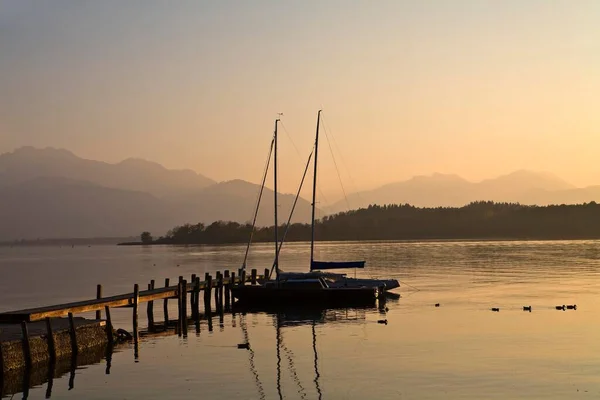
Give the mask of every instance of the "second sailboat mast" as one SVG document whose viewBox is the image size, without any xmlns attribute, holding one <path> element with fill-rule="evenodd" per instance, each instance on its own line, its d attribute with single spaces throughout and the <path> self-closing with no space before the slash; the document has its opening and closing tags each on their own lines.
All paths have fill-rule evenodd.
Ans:
<svg viewBox="0 0 600 400">
<path fill-rule="evenodd" d="M 314 161 L 313 189 L 312 198 L 312 207 L 311 230 L 311 246 L 310 257 L 311 267 L 314 259 L 314 250 L 315 228 L 315 220 L 316 200 L 317 178 L 318 147 L 319 135 L 319 131 L 321 110 L 319 110 L 317 120 L 316 131 Z"/>
<path fill-rule="evenodd" d="M 278 239 L 278 213 L 277 200 L 278 196 L 277 179 L 277 131 L 279 119 L 275 119 L 274 140 L 274 216 L 275 256 L 275 268 L 277 284 L 279 285 L 279 273 L 278 256 L 279 252 Z"/>
</svg>

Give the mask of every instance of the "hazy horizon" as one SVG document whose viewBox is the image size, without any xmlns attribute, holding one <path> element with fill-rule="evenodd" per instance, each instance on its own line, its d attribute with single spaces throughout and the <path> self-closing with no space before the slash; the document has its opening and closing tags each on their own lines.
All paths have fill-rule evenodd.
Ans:
<svg viewBox="0 0 600 400">
<path fill-rule="evenodd" d="M 130 157 L 152 160 L 172 169 L 191 169 L 218 181 L 237 179 L 259 182 L 277 113 L 284 112 L 281 134 L 281 191 L 295 193 L 305 159 L 313 143 L 317 109 L 324 108 L 325 130 L 335 138 L 334 149 L 347 193 L 368 190 L 384 184 L 433 173 L 455 174 L 474 182 L 520 170 L 548 171 L 580 188 L 600 183 L 596 152 L 600 144 L 600 115 L 594 110 L 600 99 L 600 42 L 596 28 L 600 22 L 600 3 L 593 1 L 565 2 L 526 1 L 484 2 L 473 1 L 439 2 L 382 1 L 377 3 L 317 2 L 179 2 L 176 8 L 161 2 L 67 2 L 3 1 L 0 12 L 0 87 L 5 95 L 0 98 L 0 154 L 22 146 L 66 148 L 81 157 L 114 163 Z M 320 186 L 328 196 L 342 198 L 327 142 L 323 136 L 320 158 Z M 296 143 L 300 157 L 287 136 Z"/>
</svg>

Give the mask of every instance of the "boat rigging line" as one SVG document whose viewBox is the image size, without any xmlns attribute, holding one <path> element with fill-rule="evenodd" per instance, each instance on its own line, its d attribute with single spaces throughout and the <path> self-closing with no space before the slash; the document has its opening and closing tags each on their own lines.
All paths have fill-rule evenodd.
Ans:
<svg viewBox="0 0 600 400">
<path fill-rule="evenodd" d="M 286 228 L 283 235 L 281 242 L 279 244 L 277 251 L 277 255 L 278 255 L 285 241 L 288 232 L 291 225 L 291 221 L 297 202 L 298 201 L 303 184 L 314 152 L 314 147 L 309 155 L 301 181 L 295 198 L 286 224 Z M 275 266 L 275 260 L 272 267 L 270 273 L 272 273 Z"/>
<path fill-rule="evenodd" d="M 260 205 L 262 194 L 264 189 L 268 171 L 275 142 L 275 138 L 274 136 L 271 142 L 269 151 L 266 163 L 264 170 L 263 175 L 261 186 L 256 203 L 256 206 L 253 218 L 252 226 L 249 241 L 248 241 L 242 266 L 242 270 L 246 268 L 247 259 L 249 251 L 252 241 L 255 230 L 255 227 Z"/>
<path fill-rule="evenodd" d="M 324 124 L 323 124 L 325 136 L 327 140 L 328 145 L 332 158 L 334 166 L 335 167 L 338 178 L 344 197 L 348 210 L 350 210 L 350 206 L 346 192 L 342 181 L 340 172 L 337 163 L 333 150 L 330 139 Z"/>
<path fill-rule="evenodd" d="M 280 123 L 287 135 L 290 141 L 295 149 L 298 156 L 298 159 L 301 160 L 301 156 L 300 153 L 291 136 L 282 121 Z M 322 191 L 319 185 L 317 183 L 317 189 L 319 193 L 319 195 L 323 200 L 325 204 L 330 205 L 330 204 L 325 196 Z M 313 147 L 313 153 L 314 151 L 314 145 Z"/>
</svg>

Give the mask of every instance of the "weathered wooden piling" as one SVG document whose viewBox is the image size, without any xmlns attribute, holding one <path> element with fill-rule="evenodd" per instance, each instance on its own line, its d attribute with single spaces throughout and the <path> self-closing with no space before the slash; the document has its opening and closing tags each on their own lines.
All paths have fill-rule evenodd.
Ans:
<svg viewBox="0 0 600 400">
<path fill-rule="evenodd" d="M 168 298 L 165 298 L 163 302 L 164 322 L 164 326 L 165 332 L 168 328 L 169 321 L 168 302 Z M 169 288 L 170 279 L 166 277 L 165 282 L 165 288 Z"/>
<path fill-rule="evenodd" d="M 106 322 L 106 327 L 107 339 L 110 346 L 114 343 L 113 328 L 110 311 L 110 307 L 109 306 L 105 306 Z"/>
<path fill-rule="evenodd" d="M 102 285 L 100 284 L 97 285 L 96 299 L 101 299 L 102 297 Z M 97 310 L 95 316 L 97 320 L 100 320 L 102 317 L 101 310 Z"/>
<path fill-rule="evenodd" d="M 208 275 L 205 282 L 204 297 L 205 314 L 210 313 L 211 309 L 211 299 L 212 283 L 212 279 L 211 275 Z"/>
<path fill-rule="evenodd" d="M 219 308 L 220 301 L 219 296 L 219 283 L 221 280 L 221 275 L 220 271 L 217 271 L 216 274 L 214 285 L 214 297 L 215 309 Z"/>
<path fill-rule="evenodd" d="M 188 324 L 187 313 L 187 280 L 184 279 L 182 282 L 182 318 L 183 326 L 182 324 L 183 336 L 186 337 L 187 335 Z"/>
<path fill-rule="evenodd" d="M 218 306 L 220 310 L 223 310 L 223 306 L 224 306 L 223 302 L 224 282 L 223 276 L 220 272 L 219 275 L 219 279 L 217 283 L 218 297 Z"/>
<path fill-rule="evenodd" d="M 264 281 L 268 281 L 270 278 L 270 270 L 269 268 L 265 268 L 264 273 Z"/>
<path fill-rule="evenodd" d="M 227 283 L 224 286 L 224 301 L 225 305 L 224 305 L 226 310 L 229 310 L 231 302 L 230 301 L 231 279 L 230 272 L 229 270 L 225 270 L 224 275 L 224 277 Z"/>
<path fill-rule="evenodd" d="M 32 364 L 31 352 L 29 336 L 27 324 L 26 320 L 21 323 L 22 335 L 23 347 L 23 351 L 26 369 L 30 369 Z"/>
<path fill-rule="evenodd" d="M 75 357 L 78 352 L 77 339 L 75 326 L 74 324 L 73 313 L 69 312 L 71 313 L 68 313 L 69 327 L 70 339 L 71 343 L 72 353 Z"/>
<path fill-rule="evenodd" d="M 194 303 L 192 312 L 194 319 L 195 322 L 199 322 L 200 313 L 199 308 L 200 285 L 200 279 L 199 277 L 195 277 L 194 282 L 194 288 L 193 293 Z"/>
<path fill-rule="evenodd" d="M 182 279 L 178 282 L 177 291 L 178 309 L 177 330 L 178 335 L 181 336 L 183 331 L 182 326 L 183 326 L 182 309 Z"/>
<path fill-rule="evenodd" d="M 153 301 L 148 301 L 147 304 L 147 312 L 148 328 L 150 331 L 154 331 L 154 326 Z M 148 290 L 153 290 L 155 285 L 155 281 L 153 280 L 152 279 L 148 285 Z"/>
<path fill-rule="evenodd" d="M 136 347 L 139 339 L 138 322 L 138 317 L 139 295 L 139 285 L 135 283 L 134 287 L 133 300 L 133 311 L 132 316 L 133 328 L 133 332 L 134 342 Z"/>
<path fill-rule="evenodd" d="M 256 269 L 252 269 L 251 272 L 251 283 L 252 285 L 256 285 L 257 281 L 257 271 Z"/>
<path fill-rule="evenodd" d="M 46 329 L 47 333 L 46 333 L 48 345 L 48 350 L 49 360 L 51 364 L 55 362 L 56 358 L 56 350 L 54 333 L 52 329 L 51 322 L 51 320 L 48 316 L 45 320 L 46 324 Z"/>
<path fill-rule="evenodd" d="M 188 282 L 192 285 L 192 289 L 190 293 L 190 305 L 191 315 L 194 319 L 195 302 L 196 301 L 195 296 L 195 292 L 194 287 L 196 278 L 196 274 L 191 274 L 191 280 Z"/>
<path fill-rule="evenodd" d="M 246 271 L 245 269 L 241 269 L 240 273 L 239 277 L 240 276 L 241 283 L 243 286 L 246 282 Z"/>
</svg>

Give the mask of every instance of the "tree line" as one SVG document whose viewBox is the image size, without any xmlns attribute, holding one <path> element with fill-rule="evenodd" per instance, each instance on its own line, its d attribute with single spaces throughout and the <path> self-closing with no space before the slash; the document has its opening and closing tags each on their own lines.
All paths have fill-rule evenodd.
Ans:
<svg viewBox="0 0 600 400">
<path fill-rule="evenodd" d="M 324 217 L 315 223 L 315 239 L 324 241 L 371 240 L 475 239 L 567 239 L 600 238 L 600 205 L 594 202 L 576 205 L 529 206 L 516 203 L 499 203 L 480 201 L 461 207 L 420 208 L 409 205 L 377 205 Z M 217 221 L 207 225 L 200 223 L 177 226 L 155 240 L 149 232 L 142 233 L 141 239 L 144 244 L 218 244 L 247 242 L 252 231 L 252 225 L 225 221 Z M 311 236 L 311 224 L 296 223 L 290 226 L 285 241 L 308 241 Z M 274 226 L 256 228 L 253 235 L 253 242 L 266 242 L 274 240 Z M 279 226 L 278 233 L 280 240 L 284 233 L 285 226 Z"/>
</svg>

